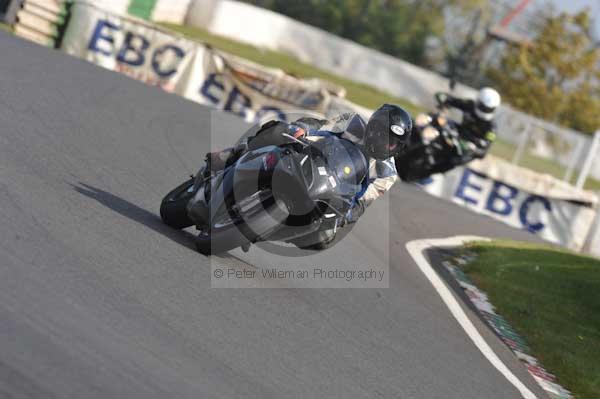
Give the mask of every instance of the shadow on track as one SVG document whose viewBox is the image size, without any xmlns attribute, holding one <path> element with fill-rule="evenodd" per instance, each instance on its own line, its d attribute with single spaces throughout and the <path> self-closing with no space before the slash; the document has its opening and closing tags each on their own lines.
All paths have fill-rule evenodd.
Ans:
<svg viewBox="0 0 600 399">
<path fill-rule="evenodd" d="M 71 184 L 75 191 L 83 195 L 93 199 L 108 208 L 165 236 L 175 242 L 196 252 L 194 241 L 194 235 L 184 230 L 179 231 L 171 228 L 163 223 L 160 217 L 122 198 L 101 189 L 79 182 L 78 185 Z"/>
</svg>

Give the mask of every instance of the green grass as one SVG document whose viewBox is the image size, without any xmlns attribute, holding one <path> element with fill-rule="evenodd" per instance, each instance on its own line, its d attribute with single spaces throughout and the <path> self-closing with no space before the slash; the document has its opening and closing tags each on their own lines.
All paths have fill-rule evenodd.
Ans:
<svg viewBox="0 0 600 399">
<path fill-rule="evenodd" d="M 395 103 L 404 107 L 413 114 L 423 111 L 423 108 L 411 103 L 404 99 L 392 96 L 367 85 L 356 82 L 324 71 L 302 62 L 291 56 L 278 52 L 262 49 L 212 34 L 200 29 L 187 26 L 168 24 L 160 24 L 167 28 L 190 38 L 207 44 L 215 48 L 266 66 L 278 68 L 298 77 L 311 77 L 323 79 L 342 86 L 347 90 L 347 99 L 362 106 L 373 109 L 387 102 Z"/>
<path fill-rule="evenodd" d="M 11 32 L 12 30 L 11 26 L 2 22 L 0 22 L 0 30 Z"/>
<path fill-rule="evenodd" d="M 547 369 L 558 377 L 560 383 L 573 392 L 578 399 L 600 399 L 600 260 L 579 255 L 552 247 L 504 241 L 470 243 L 468 248 L 479 255 L 476 260 L 466 266 L 465 270 L 478 287 L 488 294 L 491 301 L 497 309 L 528 343 L 535 355 Z"/>
</svg>

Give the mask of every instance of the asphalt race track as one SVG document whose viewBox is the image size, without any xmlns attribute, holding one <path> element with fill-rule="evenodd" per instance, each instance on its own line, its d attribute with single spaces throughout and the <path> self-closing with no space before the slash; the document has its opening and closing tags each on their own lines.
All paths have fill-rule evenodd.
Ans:
<svg viewBox="0 0 600 399">
<path fill-rule="evenodd" d="M 0 32 L 0 329 L 0 398 L 279 398 L 519 398 L 519 393 L 484 357 L 469 340 L 405 250 L 407 240 L 469 234 L 531 240 L 531 236 L 422 193 L 417 187 L 398 184 L 389 198 L 389 289 L 210 289 L 210 260 L 194 251 L 189 233 L 173 231 L 162 224 L 157 211 L 162 196 L 196 170 L 211 144 L 207 132 L 230 144 L 245 127 L 239 120 L 48 49 L 42 48 Z M 353 232 L 354 239 L 341 241 L 338 248 L 351 257 L 381 257 L 372 250 L 386 233 L 377 229 L 388 216 L 384 207 L 370 208 Z M 476 317 L 471 317 L 498 355 L 539 398 L 545 397 L 511 353 Z M 320 261 L 336 256 L 336 250 L 318 254 Z M 258 256 L 254 248 L 247 256 Z"/>
</svg>

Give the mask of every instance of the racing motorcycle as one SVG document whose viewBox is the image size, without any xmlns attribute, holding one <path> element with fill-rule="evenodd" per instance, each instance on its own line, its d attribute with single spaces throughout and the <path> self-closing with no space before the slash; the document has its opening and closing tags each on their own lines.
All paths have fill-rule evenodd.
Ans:
<svg viewBox="0 0 600 399">
<path fill-rule="evenodd" d="M 303 248 L 322 249 L 332 242 L 348 211 L 352 207 L 354 198 L 361 190 L 368 171 L 368 161 L 361 151 L 351 142 L 333 135 L 321 137 L 299 138 L 284 134 L 289 142 L 278 146 L 271 145 L 246 151 L 236 162 L 221 171 L 206 175 L 204 167 L 194 176 L 168 193 L 161 202 L 160 214 L 164 223 L 174 228 L 181 229 L 194 225 L 199 232 L 196 239 L 196 247 L 202 254 L 212 254 L 224 252 L 240 247 L 247 251 L 250 244 L 262 241 L 283 241 Z"/>
<path fill-rule="evenodd" d="M 443 173 L 469 160 L 469 149 L 460 138 L 460 134 L 455 122 L 446 118 L 444 111 L 425 114 L 419 114 L 415 119 L 413 133 L 411 137 L 411 142 L 406 150 L 398 155 L 395 159 L 399 176 L 403 181 L 410 182 L 420 181 L 436 173 Z"/>
</svg>

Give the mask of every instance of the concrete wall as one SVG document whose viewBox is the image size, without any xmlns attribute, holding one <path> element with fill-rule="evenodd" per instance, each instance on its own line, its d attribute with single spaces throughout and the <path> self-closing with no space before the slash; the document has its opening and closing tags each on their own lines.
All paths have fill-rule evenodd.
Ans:
<svg viewBox="0 0 600 399">
<path fill-rule="evenodd" d="M 149 14 L 149 19 L 156 22 L 167 22 L 183 24 L 188 13 L 188 9 L 192 0 L 157 0 L 153 2 L 149 1 L 144 5 L 148 8 L 142 14 Z M 87 2 L 99 8 L 115 14 L 127 15 L 130 10 L 131 0 L 87 0 Z"/>
<path fill-rule="evenodd" d="M 219 0 L 192 0 L 188 10 L 188 13 L 186 19 L 186 24 L 188 25 L 197 27 L 203 29 L 209 29 L 209 25 L 213 18 L 215 14 L 217 8 L 220 2 Z"/>
<path fill-rule="evenodd" d="M 217 2 L 212 19 L 207 23 L 206 14 L 194 12 L 188 15 L 187 23 L 233 39 L 269 49 L 290 54 L 304 62 L 315 65 L 322 69 L 372 86 L 424 106 L 433 106 L 432 93 L 448 88 L 448 80 L 436 74 L 395 58 L 276 13 L 241 2 L 225 0 Z M 197 0 L 191 9 L 200 10 L 206 2 L 214 5 L 215 1 L 205 0 Z M 462 86 L 457 89 L 458 93 L 467 94 L 473 91 L 467 87 Z"/>
<path fill-rule="evenodd" d="M 129 6 L 130 0 L 95 0 L 93 1 L 88 1 L 88 3 L 92 4 L 96 7 L 113 13 L 123 15 L 127 14 L 127 10 Z"/>
</svg>

